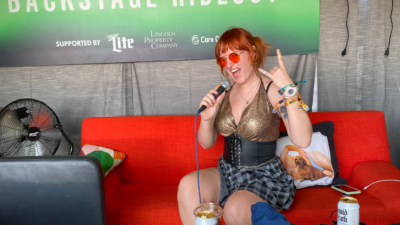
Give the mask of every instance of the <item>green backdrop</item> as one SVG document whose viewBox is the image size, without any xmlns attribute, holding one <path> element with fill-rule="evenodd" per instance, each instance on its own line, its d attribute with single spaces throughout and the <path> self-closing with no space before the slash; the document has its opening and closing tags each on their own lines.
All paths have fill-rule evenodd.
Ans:
<svg viewBox="0 0 400 225">
<path fill-rule="evenodd" d="M 195 59 L 207 59 L 214 58 L 214 49 L 216 41 L 221 34 L 231 26 L 245 28 L 255 36 L 259 36 L 276 48 L 280 48 L 283 54 L 305 54 L 318 52 L 319 40 L 319 0 L 314 0 L 5 0 L 0 2 L 0 67 L 17 66 L 126 62 Z"/>
</svg>

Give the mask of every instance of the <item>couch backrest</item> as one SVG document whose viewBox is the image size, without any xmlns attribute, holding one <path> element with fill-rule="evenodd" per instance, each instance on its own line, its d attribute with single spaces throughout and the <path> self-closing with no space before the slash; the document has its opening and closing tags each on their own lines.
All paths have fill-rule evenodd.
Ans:
<svg viewBox="0 0 400 225">
<path fill-rule="evenodd" d="M 376 160 L 381 160 L 390 162 L 390 152 L 386 128 L 384 113 L 379 111 L 344 111 L 342 112 L 323 112 L 309 113 L 309 116 L 313 124 L 314 124 L 326 121 L 333 121 L 335 129 L 334 134 L 335 149 L 339 164 L 339 172 L 344 179 L 349 179 L 352 170 L 355 165 L 361 162 Z"/>
<path fill-rule="evenodd" d="M 83 121 L 82 130 L 82 145 L 91 144 L 109 148 L 126 153 L 128 155 L 124 162 L 116 168 L 120 175 L 123 183 L 178 183 L 184 175 L 196 170 L 195 141 L 194 128 L 195 116 L 134 116 L 130 117 L 106 117 L 88 118 Z M 390 156 L 384 116 L 383 112 L 375 111 L 360 111 L 356 112 L 326 112 L 308 113 L 313 124 L 325 121 L 333 121 L 335 125 L 335 132 L 334 136 L 336 152 L 338 158 L 341 176 L 348 179 L 352 169 L 357 163 L 372 160 L 379 160 L 390 161 Z M 223 136 L 218 136 L 217 142 L 211 149 L 204 149 L 198 144 L 200 170 L 201 168 L 217 167 L 217 162 L 223 151 Z M 284 130 L 284 126 L 281 124 L 280 131 Z M 199 126 L 200 116 L 197 121 Z"/>
</svg>

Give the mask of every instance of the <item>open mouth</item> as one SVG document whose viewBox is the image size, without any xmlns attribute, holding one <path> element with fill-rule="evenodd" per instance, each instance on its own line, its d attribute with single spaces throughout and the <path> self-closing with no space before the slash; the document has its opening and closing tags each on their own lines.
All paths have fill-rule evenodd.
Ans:
<svg viewBox="0 0 400 225">
<path fill-rule="evenodd" d="M 236 68 L 238 69 L 231 70 L 231 72 L 235 78 L 239 76 L 240 74 L 240 68 Z"/>
</svg>

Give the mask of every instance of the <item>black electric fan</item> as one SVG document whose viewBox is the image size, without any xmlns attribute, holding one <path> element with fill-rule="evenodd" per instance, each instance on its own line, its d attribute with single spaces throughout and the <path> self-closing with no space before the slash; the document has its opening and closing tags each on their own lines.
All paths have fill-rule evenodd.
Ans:
<svg viewBox="0 0 400 225">
<path fill-rule="evenodd" d="M 50 156 L 55 154 L 60 145 L 62 136 L 67 140 L 70 145 L 69 155 L 71 155 L 74 147 L 72 143 L 63 130 L 60 122 L 54 111 L 43 102 L 33 99 L 19 99 L 9 104 L 2 109 L 0 107 L 0 157 L 42 156 Z"/>
</svg>

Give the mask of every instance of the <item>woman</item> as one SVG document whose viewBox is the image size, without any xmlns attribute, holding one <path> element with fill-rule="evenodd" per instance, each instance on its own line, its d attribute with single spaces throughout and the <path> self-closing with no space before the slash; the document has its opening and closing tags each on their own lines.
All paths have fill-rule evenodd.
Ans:
<svg viewBox="0 0 400 225">
<path fill-rule="evenodd" d="M 203 148 L 209 148 L 213 146 L 216 140 L 218 132 L 225 138 L 224 155 L 219 159 L 218 168 L 205 169 L 200 171 L 200 183 L 202 202 L 213 202 L 225 207 L 223 216 L 226 223 L 230 225 L 241 224 L 251 224 L 251 205 L 260 202 L 267 202 L 279 210 L 288 209 L 293 201 L 295 190 L 292 178 L 286 173 L 278 156 L 275 156 L 276 141 L 279 136 L 280 117 L 282 117 L 290 138 L 293 143 L 300 147 L 306 147 L 310 144 L 312 131 L 311 123 L 305 110 L 299 110 L 299 101 L 287 106 L 279 101 L 284 98 L 278 93 L 279 89 L 293 83 L 285 68 L 281 53 L 277 50 L 279 65 L 268 72 L 258 68 L 263 65 L 264 59 L 270 47 L 266 45 L 260 37 L 254 37 L 246 30 L 239 28 L 234 28 L 225 32 L 219 39 L 215 49 L 216 60 L 225 77 L 232 81 L 232 87 L 228 92 L 215 99 L 213 95 L 217 86 L 202 99 L 199 106 L 206 105 L 207 107 L 201 114 L 201 122 L 198 133 L 198 139 Z M 178 200 L 180 216 L 183 224 L 195 224 L 193 211 L 198 204 L 197 175 L 194 171 L 182 178 L 178 190 Z M 297 92 L 291 99 L 299 97 Z M 277 114 L 272 113 L 275 105 Z M 266 76 L 261 76 L 260 72 Z"/>
</svg>

